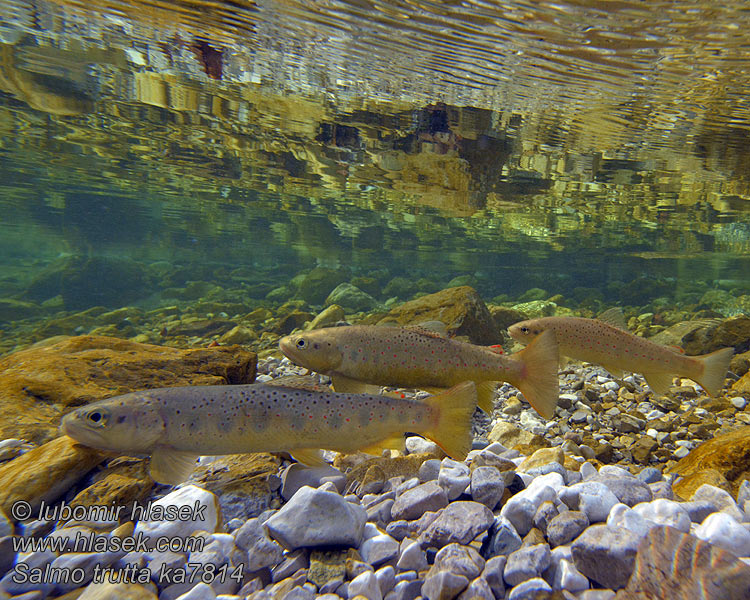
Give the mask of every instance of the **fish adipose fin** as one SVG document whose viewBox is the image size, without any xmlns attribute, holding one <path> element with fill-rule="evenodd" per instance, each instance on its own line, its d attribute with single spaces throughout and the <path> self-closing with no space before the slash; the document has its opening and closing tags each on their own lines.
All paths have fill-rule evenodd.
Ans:
<svg viewBox="0 0 750 600">
<path fill-rule="evenodd" d="M 522 362 L 524 367 L 522 375 L 516 380 L 509 382 L 520 390 L 524 397 L 543 418 L 548 419 L 553 418 L 559 395 L 558 370 L 558 347 L 553 330 L 545 330 L 533 339 L 531 343 L 519 352 L 511 355 L 512 359 Z"/>
<path fill-rule="evenodd" d="M 176 485 L 187 480 L 196 465 L 197 456 L 193 453 L 185 452 L 176 450 L 167 446 L 157 446 L 152 454 L 149 467 L 151 476 L 156 482 L 171 485 Z"/>
<path fill-rule="evenodd" d="M 712 396 L 717 396 L 720 392 L 724 383 L 731 359 L 734 353 L 734 349 L 730 347 L 720 349 L 706 355 L 694 357 L 702 363 L 702 375 L 694 379 Z"/>
<path fill-rule="evenodd" d="M 422 432 L 424 436 L 438 444 L 451 458 L 461 461 L 465 459 L 471 447 L 472 440 L 471 429 L 472 418 L 476 405 L 476 387 L 473 382 L 468 381 L 459 384 L 438 395 L 427 398 L 423 401 L 438 410 L 437 421 L 432 429 Z"/>
<path fill-rule="evenodd" d="M 334 391 L 338 393 L 349 393 L 364 394 L 379 395 L 381 387 L 376 385 L 369 384 L 337 374 L 331 375 L 331 379 Z"/>
<path fill-rule="evenodd" d="M 650 373 L 643 373 L 643 375 L 653 392 L 658 395 L 665 395 L 668 391 L 672 383 L 674 377 L 672 374 L 661 372 L 652 372 Z"/>
<path fill-rule="evenodd" d="M 320 450 L 318 449 L 296 449 L 288 453 L 298 462 L 313 467 L 325 466 L 329 464 L 324 459 Z"/>
<path fill-rule="evenodd" d="M 600 314 L 597 318 L 599 320 L 614 327 L 627 331 L 627 326 L 625 322 L 624 315 L 621 308 L 617 307 L 613 307 Z"/>
</svg>

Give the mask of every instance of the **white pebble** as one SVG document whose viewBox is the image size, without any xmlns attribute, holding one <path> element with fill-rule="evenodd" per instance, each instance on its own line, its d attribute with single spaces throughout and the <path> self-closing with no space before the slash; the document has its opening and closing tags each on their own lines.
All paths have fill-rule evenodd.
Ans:
<svg viewBox="0 0 750 600">
<path fill-rule="evenodd" d="M 567 590 L 574 593 L 589 589 L 589 582 L 587 578 L 579 572 L 572 562 L 564 559 L 561 559 L 555 571 L 553 582 L 553 589 L 558 590 Z"/>
<path fill-rule="evenodd" d="M 735 397 L 730 399 L 730 403 L 738 410 L 742 410 L 746 407 L 747 403 L 747 401 L 742 397 Z"/>
<path fill-rule="evenodd" d="M 690 529 L 691 520 L 686 510 L 677 502 L 661 498 L 648 502 L 640 503 L 634 507 L 634 511 L 638 513 L 643 518 L 659 525 L 665 525 L 673 527 L 688 534 Z"/>
<path fill-rule="evenodd" d="M 750 531 L 729 515 L 725 513 L 720 512 L 709 515 L 695 530 L 695 535 L 699 538 L 726 549 L 740 557 L 746 557 L 750 556 Z"/>
<path fill-rule="evenodd" d="M 616 528 L 624 528 L 641 537 L 643 537 L 647 534 L 651 527 L 656 526 L 656 524 L 643 518 L 640 514 L 624 504 L 618 502 L 611 510 L 606 522 L 608 526 Z"/>
</svg>

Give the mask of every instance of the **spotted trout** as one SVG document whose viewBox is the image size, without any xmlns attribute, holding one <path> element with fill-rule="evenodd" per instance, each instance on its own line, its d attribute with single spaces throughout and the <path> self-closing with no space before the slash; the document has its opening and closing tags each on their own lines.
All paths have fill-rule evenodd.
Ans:
<svg viewBox="0 0 750 600">
<path fill-rule="evenodd" d="M 733 352 L 733 348 L 723 348 L 709 354 L 697 356 L 687 356 L 675 349 L 632 334 L 626 330 L 622 313 L 619 309 L 610 309 L 595 319 L 576 317 L 546 317 L 518 322 L 509 327 L 508 331 L 512 338 L 524 344 L 532 343 L 540 335 L 554 331 L 561 357 L 567 357 L 601 365 L 615 377 L 621 377 L 624 371 L 641 373 L 656 394 L 662 395 L 667 392 L 674 376 L 686 377 L 698 383 L 712 396 L 717 395 L 722 388 Z"/>
<path fill-rule="evenodd" d="M 188 478 L 199 455 L 216 455 L 259 452 L 289 452 L 302 463 L 320 464 L 319 448 L 342 452 L 371 451 L 379 453 L 385 448 L 403 449 L 403 433 L 410 432 L 421 434 L 437 443 L 449 456 L 463 461 L 471 445 L 471 420 L 476 404 L 476 388 L 470 381 L 422 401 L 376 395 L 344 394 L 264 384 L 201 386 L 165 388 L 134 392 L 89 404 L 64 416 L 60 431 L 82 444 L 106 451 L 151 455 L 150 469 L 153 480 L 176 485 Z"/>
<path fill-rule="evenodd" d="M 521 352 L 511 355 L 503 355 L 495 349 L 450 339 L 435 332 L 418 327 L 399 327 L 355 325 L 319 329 L 287 336 L 280 340 L 280 350 L 296 364 L 331 377 L 334 389 L 338 391 L 360 391 L 367 385 L 391 386 L 431 390 L 444 389 L 463 381 L 473 381 L 477 384 L 478 406 L 490 414 L 496 382 L 507 382 L 519 389 L 526 399 L 541 416 L 548 419 L 552 417 L 558 400 L 557 348 L 553 333 L 541 336 Z"/>
</svg>

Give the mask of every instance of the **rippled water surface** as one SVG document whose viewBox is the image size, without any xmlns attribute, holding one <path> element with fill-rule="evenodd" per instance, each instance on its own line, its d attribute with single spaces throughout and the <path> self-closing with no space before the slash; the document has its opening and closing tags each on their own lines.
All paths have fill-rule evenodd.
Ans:
<svg viewBox="0 0 750 600">
<path fill-rule="evenodd" d="M 263 301 L 269 291 L 316 265 L 345 270 L 351 277 L 373 276 L 383 284 L 398 274 L 444 286 L 455 277 L 467 276 L 485 298 L 505 294 L 514 299 L 532 286 L 581 299 L 593 295 L 605 302 L 644 306 L 660 296 L 697 303 L 712 287 L 746 295 L 750 289 L 750 101 L 750 11 L 746 3 L 601 1 L 553 2 L 183 2 L 0 2 L 0 299 L 39 306 L 43 314 L 136 302 L 160 303 L 163 289 L 195 280 L 242 283 L 250 297 Z M 119 270 L 124 260 L 148 282 L 135 290 Z M 0 323 L 12 323 L 35 311 L 2 314 Z"/>
</svg>

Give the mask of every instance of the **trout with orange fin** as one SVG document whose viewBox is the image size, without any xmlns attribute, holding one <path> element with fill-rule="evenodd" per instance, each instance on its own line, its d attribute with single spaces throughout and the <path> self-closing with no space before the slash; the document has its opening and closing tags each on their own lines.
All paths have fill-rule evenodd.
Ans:
<svg viewBox="0 0 750 600">
<path fill-rule="evenodd" d="M 463 461 L 471 447 L 471 421 L 476 405 L 476 388 L 471 382 L 464 382 L 443 393 L 420 401 L 382 396 L 335 393 L 311 389 L 262 384 L 179 387 L 154 389 L 130 393 L 93 403 L 75 410 L 65 416 L 61 423 L 61 432 L 81 443 L 101 450 L 151 455 L 150 471 L 154 480 L 175 485 L 188 478 L 198 456 L 261 452 L 289 452 L 302 463 L 321 464 L 318 448 L 342 452 L 373 451 L 380 453 L 384 448 L 403 449 L 404 432 L 420 433 L 434 441 L 451 457 Z"/>
<path fill-rule="evenodd" d="M 492 412 L 494 391 L 497 381 L 507 382 L 519 389 L 526 399 L 541 416 L 548 419 L 553 416 L 558 399 L 558 352 L 553 333 L 541 337 L 521 352 L 511 355 L 501 355 L 496 348 L 480 346 L 447 338 L 435 332 L 418 327 L 400 327 L 355 325 L 319 329 L 283 337 L 279 344 L 281 351 L 296 364 L 331 377 L 334 389 L 338 391 L 360 391 L 368 385 L 404 387 L 429 390 L 444 389 L 463 381 L 473 381 L 477 384 L 478 406 L 488 413 Z"/>
<path fill-rule="evenodd" d="M 686 377 L 698 383 L 712 396 L 716 396 L 722 388 L 733 353 L 733 348 L 723 348 L 709 354 L 698 356 L 685 356 L 681 350 L 661 345 L 627 332 L 621 309 L 615 308 L 604 312 L 596 319 L 576 317 L 546 317 L 519 322 L 509 327 L 508 331 L 512 338 L 524 344 L 532 343 L 537 336 L 551 331 L 555 333 L 561 357 L 567 357 L 601 365 L 615 377 L 621 377 L 624 371 L 641 373 L 656 394 L 662 395 L 667 392 L 674 376 Z"/>
</svg>

